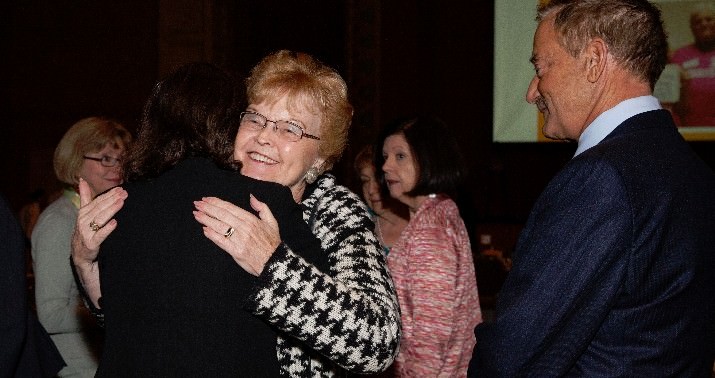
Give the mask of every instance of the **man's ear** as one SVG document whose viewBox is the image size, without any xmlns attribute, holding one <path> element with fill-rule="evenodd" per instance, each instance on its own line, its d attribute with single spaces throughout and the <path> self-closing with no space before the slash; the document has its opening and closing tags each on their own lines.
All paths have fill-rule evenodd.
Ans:
<svg viewBox="0 0 715 378">
<path fill-rule="evenodd" d="M 589 42 L 585 50 L 587 77 L 588 82 L 594 83 L 597 82 L 605 70 L 608 58 L 609 58 L 607 44 L 600 38 L 595 38 Z"/>
</svg>

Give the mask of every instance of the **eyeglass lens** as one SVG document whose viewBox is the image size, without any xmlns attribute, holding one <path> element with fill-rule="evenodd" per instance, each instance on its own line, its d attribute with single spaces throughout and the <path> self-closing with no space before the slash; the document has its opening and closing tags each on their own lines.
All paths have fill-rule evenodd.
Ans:
<svg viewBox="0 0 715 378">
<path fill-rule="evenodd" d="M 241 115 L 241 125 L 249 127 L 255 130 L 259 130 L 265 128 L 270 121 L 274 124 L 274 129 L 280 136 L 282 138 L 289 141 L 298 141 L 304 136 L 314 139 L 318 139 L 317 138 L 304 132 L 300 126 L 292 122 L 283 120 L 273 121 L 269 120 L 264 116 L 258 113 L 252 112 L 243 112 Z"/>
<path fill-rule="evenodd" d="M 121 160 L 121 159 L 108 156 L 105 156 L 107 155 L 97 158 L 89 156 L 84 156 L 85 159 L 87 159 L 95 161 L 100 162 L 101 165 L 105 167 L 113 167 L 117 165 Z"/>
</svg>

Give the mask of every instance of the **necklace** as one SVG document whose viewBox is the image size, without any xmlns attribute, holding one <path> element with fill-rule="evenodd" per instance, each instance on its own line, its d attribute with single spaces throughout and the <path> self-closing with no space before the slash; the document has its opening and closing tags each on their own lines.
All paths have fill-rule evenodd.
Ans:
<svg viewBox="0 0 715 378">
<path fill-rule="evenodd" d="M 379 215 L 377 215 L 376 218 L 376 226 L 377 236 L 380 243 L 382 245 L 387 248 L 385 241 L 382 231 L 381 222 L 381 218 L 383 218 Z"/>
<path fill-rule="evenodd" d="M 389 253 L 391 246 L 387 245 L 387 243 L 382 230 L 381 221 L 383 220 L 391 224 L 395 224 L 386 217 L 380 214 L 375 214 L 376 216 L 375 222 L 376 228 L 376 235 L 381 246 L 383 250 L 386 255 Z"/>
</svg>

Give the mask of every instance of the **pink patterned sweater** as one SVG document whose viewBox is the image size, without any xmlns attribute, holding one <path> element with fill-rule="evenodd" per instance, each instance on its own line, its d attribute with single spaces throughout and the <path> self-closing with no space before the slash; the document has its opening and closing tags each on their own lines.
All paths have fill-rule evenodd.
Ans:
<svg viewBox="0 0 715 378">
<path fill-rule="evenodd" d="M 395 375 L 401 377 L 465 377 L 475 343 L 474 328 L 482 319 L 478 296 L 472 252 L 466 229 L 455 203 L 446 196 L 429 196 L 413 216 L 388 256 L 388 265 L 395 284 L 400 306 L 403 331 L 399 353 L 394 364 Z"/>
</svg>

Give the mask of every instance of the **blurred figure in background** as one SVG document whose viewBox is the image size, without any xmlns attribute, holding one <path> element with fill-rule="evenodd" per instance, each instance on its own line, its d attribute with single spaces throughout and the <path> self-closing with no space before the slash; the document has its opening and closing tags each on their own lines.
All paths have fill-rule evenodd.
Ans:
<svg viewBox="0 0 715 378">
<path fill-rule="evenodd" d="M 4 245 L 0 250 L 0 297 L 3 301 L 0 311 L 0 378 L 29 378 L 52 377 L 64 366 L 62 358 L 49 336 L 35 316 L 28 301 L 25 256 L 25 240 L 20 227 L 4 197 L 0 196 L 0 240 Z"/>
<path fill-rule="evenodd" d="M 410 221 L 388 256 L 388 264 L 395 283 L 401 310 L 403 329 L 399 353 L 392 368 L 396 377 L 465 377 L 475 340 L 471 330 L 482 321 L 472 252 L 467 231 L 456 204 L 452 199 L 464 174 L 461 155 L 455 138 L 445 124 L 436 118 L 426 117 L 396 122 L 385 129 L 379 141 L 382 146 L 381 157 L 377 161 L 383 172 L 382 181 L 387 185 L 390 195 L 409 207 Z"/>
<path fill-rule="evenodd" d="M 364 200 L 368 206 L 375 224 L 375 233 L 382 246 L 383 252 L 387 255 L 391 247 L 399 238 L 402 231 L 407 226 L 409 214 L 406 206 L 400 202 L 388 196 L 384 198 L 376 173 L 374 162 L 375 158 L 374 153 L 374 148 L 371 144 L 362 148 L 355 158 L 354 167 L 356 173 L 361 182 L 362 194 Z"/>
<path fill-rule="evenodd" d="M 46 199 L 46 194 L 43 188 L 39 188 L 29 193 L 29 202 L 23 205 L 19 212 L 19 220 L 28 242 L 30 241 L 33 229 L 37 222 L 40 214 L 47 204 Z"/>
<path fill-rule="evenodd" d="M 89 326 L 94 325 L 82 303 L 69 264 L 70 242 L 79 208 L 78 182 L 81 178 L 88 183 L 94 196 L 122 183 L 122 157 L 131 139 L 130 133 L 118 122 L 106 118 L 90 117 L 78 121 L 65 134 L 55 150 L 53 163 L 56 176 L 66 186 L 61 197 L 48 206 L 41 214 L 32 234 L 32 254 L 35 283 L 35 297 L 38 317 L 51 336 L 68 366 L 58 373 L 60 377 L 93 377 L 97 367 L 98 348 L 87 340 L 91 337 Z"/>
</svg>

